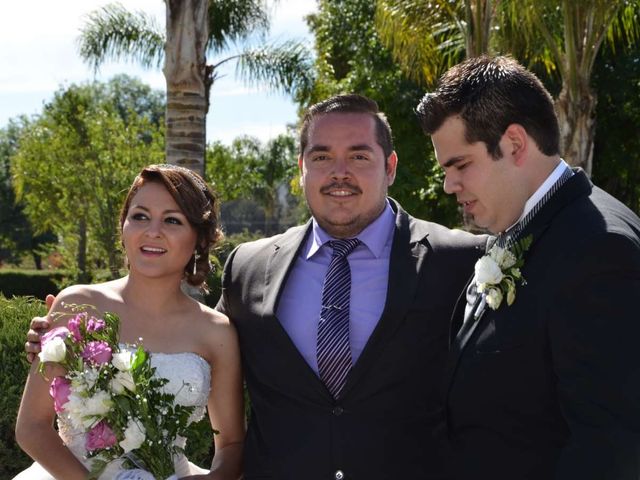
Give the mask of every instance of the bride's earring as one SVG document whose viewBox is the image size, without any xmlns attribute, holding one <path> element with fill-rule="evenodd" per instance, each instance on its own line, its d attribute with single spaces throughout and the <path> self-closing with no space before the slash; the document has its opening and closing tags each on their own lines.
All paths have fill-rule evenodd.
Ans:
<svg viewBox="0 0 640 480">
<path fill-rule="evenodd" d="M 196 275 L 197 273 L 197 262 L 200 256 L 197 251 L 196 249 L 194 252 L 193 273 L 192 271 L 193 275 Z"/>
</svg>

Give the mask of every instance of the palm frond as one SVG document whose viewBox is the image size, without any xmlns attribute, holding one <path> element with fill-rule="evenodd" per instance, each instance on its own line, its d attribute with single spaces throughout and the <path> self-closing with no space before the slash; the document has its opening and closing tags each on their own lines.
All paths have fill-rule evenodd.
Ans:
<svg viewBox="0 0 640 480">
<path fill-rule="evenodd" d="M 311 53 L 301 42 L 290 40 L 277 44 L 272 44 L 244 51 L 237 57 L 236 74 L 244 81 L 249 84 L 265 86 L 272 91 L 278 91 L 293 95 L 308 91 L 313 83 L 313 70 Z"/>
<path fill-rule="evenodd" d="M 209 20 L 209 38 L 207 47 L 209 51 L 216 53 L 225 49 L 230 42 L 245 40 L 251 35 L 268 33 L 270 21 L 267 4 L 264 0 L 209 0 L 208 16 Z"/>
<path fill-rule="evenodd" d="M 131 12 L 127 10 L 119 3 L 111 3 L 89 14 L 87 21 L 81 29 L 79 40 L 79 49 L 81 58 L 96 69 L 103 63 L 110 60 L 130 60 L 138 62 L 145 68 L 160 67 L 164 56 L 164 48 L 165 36 L 164 31 L 152 17 L 142 12 Z"/>
<path fill-rule="evenodd" d="M 383 44 L 390 49 L 392 55 L 409 78 L 419 83 L 432 84 L 449 67 L 461 60 L 465 43 L 462 33 L 465 27 L 460 7 L 460 2 L 445 0 L 429 2 L 414 0 L 381 0 L 377 2 L 376 15 L 376 26 Z"/>
</svg>

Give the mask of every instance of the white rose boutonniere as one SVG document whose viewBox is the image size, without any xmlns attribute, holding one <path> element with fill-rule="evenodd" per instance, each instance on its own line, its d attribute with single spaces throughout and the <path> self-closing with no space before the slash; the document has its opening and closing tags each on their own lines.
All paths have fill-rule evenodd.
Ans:
<svg viewBox="0 0 640 480">
<path fill-rule="evenodd" d="M 532 241 L 532 237 L 528 236 L 515 243 L 511 249 L 501 248 L 495 243 L 487 254 L 479 259 L 475 265 L 475 280 L 477 291 L 483 295 L 487 306 L 494 310 L 498 309 L 506 297 L 507 305 L 512 305 L 515 300 L 517 284 L 525 285 L 526 281 L 522 277 L 520 269 L 524 263 L 523 256 L 528 249 Z"/>
</svg>

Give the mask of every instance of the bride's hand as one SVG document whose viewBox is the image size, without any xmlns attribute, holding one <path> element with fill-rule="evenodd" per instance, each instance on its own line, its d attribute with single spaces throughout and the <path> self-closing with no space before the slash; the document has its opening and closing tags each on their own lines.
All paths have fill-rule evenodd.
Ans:
<svg viewBox="0 0 640 480">
<path fill-rule="evenodd" d="M 41 349 L 40 338 L 49 329 L 50 324 L 46 316 L 42 317 L 35 317 L 31 320 L 30 329 L 27 334 L 27 342 L 24 344 L 28 362 L 32 363 Z M 56 297 L 50 294 L 46 296 L 45 302 L 48 312 L 50 309 Z"/>
</svg>

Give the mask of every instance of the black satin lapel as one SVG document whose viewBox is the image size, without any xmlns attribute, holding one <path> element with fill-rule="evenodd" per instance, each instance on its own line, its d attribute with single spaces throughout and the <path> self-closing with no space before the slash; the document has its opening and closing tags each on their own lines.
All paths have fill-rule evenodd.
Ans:
<svg viewBox="0 0 640 480">
<path fill-rule="evenodd" d="M 524 238 L 531 235 L 533 241 L 529 251 L 533 249 L 535 242 L 539 239 L 558 213 L 564 208 L 582 196 L 587 196 L 591 193 L 593 186 L 589 179 L 582 169 L 576 168 L 572 177 L 567 180 L 539 211 L 524 228 L 518 238 Z M 525 252 L 525 260 L 527 255 Z"/>
<path fill-rule="evenodd" d="M 282 239 L 276 244 L 267 263 L 265 271 L 265 289 L 263 299 L 263 317 L 267 318 L 274 317 L 278 299 L 279 299 L 284 283 L 295 263 L 298 254 L 310 229 L 310 221 L 305 227 L 293 232 L 288 235 L 283 235 Z"/>
<path fill-rule="evenodd" d="M 449 337 L 450 341 L 450 346 L 454 342 L 457 334 L 460 330 L 464 322 L 466 321 L 464 312 L 467 304 L 467 291 L 475 276 L 473 273 L 461 292 L 456 302 L 453 312 L 451 316 Z"/>
<path fill-rule="evenodd" d="M 346 395 L 362 376 L 366 374 L 388 340 L 393 337 L 394 332 L 403 322 L 415 296 L 422 264 L 429 249 L 422 242 L 426 237 L 417 240 L 410 238 L 409 220 L 405 211 L 397 211 L 396 216 L 396 229 L 390 254 L 388 288 L 386 301 L 380 320 L 372 333 L 359 358 L 348 375 L 343 394 Z"/>
</svg>

